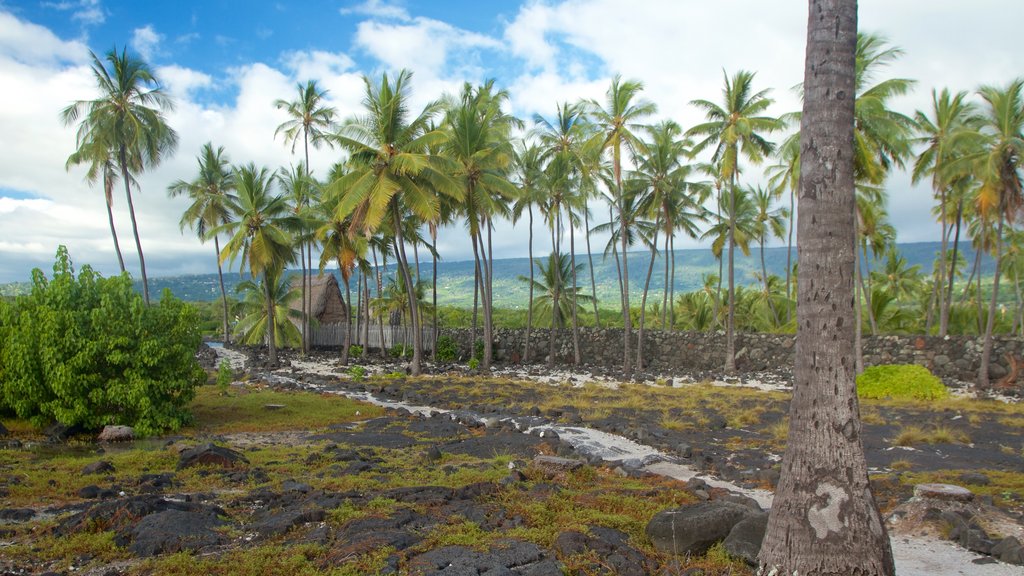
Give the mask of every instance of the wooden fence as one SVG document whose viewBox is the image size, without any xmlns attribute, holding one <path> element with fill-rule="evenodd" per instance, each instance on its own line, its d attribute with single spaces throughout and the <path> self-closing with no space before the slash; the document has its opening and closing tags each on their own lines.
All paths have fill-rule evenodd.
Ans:
<svg viewBox="0 0 1024 576">
<path fill-rule="evenodd" d="M 389 349 L 399 344 L 406 344 L 412 347 L 413 333 L 412 327 L 402 326 L 390 326 L 386 325 L 382 328 L 379 324 L 368 326 L 368 338 L 364 341 L 363 327 L 359 326 L 352 326 L 351 344 L 362 346 L 368 349 Z M 345 340 L 345 335 L 348 325 L 343 323 L 317 325 L 310 329 L 311 345 L 327 347 L 340 347 Z M 429 351 L 434 349 L 434 332 L 431 326 L 421 327 L 423 350 Z"/>
</svg>

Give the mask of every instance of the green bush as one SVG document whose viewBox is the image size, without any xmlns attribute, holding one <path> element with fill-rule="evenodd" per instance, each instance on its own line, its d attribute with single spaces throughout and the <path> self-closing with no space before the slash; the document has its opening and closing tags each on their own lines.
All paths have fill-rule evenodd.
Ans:
<svg viewBox="0 0 1024 576">
<path fill-rule="evenodd" d="M 391 348 L 389 352 L 391 356 L 395 358 L 410 357 L 412 356 L 413 350 L 411 346 L 407 346 L 403 344 L 396 344 Z"/>
<path fill-rule="evenodd" d="M 474 344 L 474 351 L 473 358 L 479 361 L 483 359 L 484 351 L 484 342 L 481 340 L 476 340 Z"/>
<path fill-rule="evenodd" d="M 948 391 L 939 378 L 933 375 L 927 368 L 917 365 L 880 365 L 867 368 L 857 378 L 857 388 L 858 396 L 862 398 L 882 398 L 930 400 L 948 397 Z"/>
<path fill-rule="evenodd" d="M 458 354 L 456 342 L 450 336 L 442 336 L 437 339 L 435 355 L 437 360 L 441 362 L 452 362 L 456 360 Z"/>
<path fill-rule="evenodd" d="M 365 367 L 359 366 L 353 366 L 349 368 L 348 373 L 350 377 L 353 382 L 361 382 L 365 379 L 366 373 Z"/>
<path fill-rule="evenodd" d="M 128 274 L 104 278 L 85 265 L 76 276 L 66 249 L 59 247 L 52 279 L 48 280 L 40 269 L 33 270 L 32 291 L 0 309 L 0 410 L 10 411 L 40 427 L 54 421 L 91 430 L 110 424 L 131 425 L 139 435 L 150 435 L 167 429 L 176 430 L 190 418 L 187 409 L 196 389 L 207 377 L 194 356 L 200 340 L 196 311 L 165 290 L 159 303 L 148 307 L 133 287 Z"/>
<path fill-rule="evenodd" d="M 468 365 L 469 369 L 472 370 L 476 370 L 479 366 L 481 361 L 474 357 L 469 360 Z"/>
<path fill-rule="evenodd" d="M 221 394 L 226 396 L 228 393 L 228 389 L 233 379 L 233 372 L 229 360 L 223 359 L 219 364 L 218 370 L 216 378 L 216 383 Z"/>
<path fill-rule="evenodd" d="M 360 357 L 363 352 L 363 347 L 359 345 L 349 345 L 349 357 Z"/>
</svg>

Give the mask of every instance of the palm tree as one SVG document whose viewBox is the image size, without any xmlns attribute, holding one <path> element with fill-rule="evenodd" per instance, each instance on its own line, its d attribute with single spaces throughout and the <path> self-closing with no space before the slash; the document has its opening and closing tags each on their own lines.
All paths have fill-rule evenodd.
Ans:
<svg viewBox="0 0 1024 576">
<path fill-rule="evenodd" d="M 321 200 L 313 206 L 315 230 L 314 235 L 321 244 L 322 248 L 319 266 L 321 274 L 331 260 L 336 262 L 345 285 L 345 312 L 346 332 L 341 351 L 341 365 L 347 364 L 352 337 L 353 324 L 352 319 L 351 278 L 356 268 L 365 258 L 368 246 L 365 237 L 350 234 L 351 218 L 336 219 L 337 205 L 342 198 L 338 193 L 324 195 Z M 335 177 L 341 177 L 342 173 L 335 173 Z"/>
<path fill-rule="evenodd" d="M 489 231 L 492 216 L 504 210 L 504 202 L 516 196 L 517 189 L 505 176 L 512 163 L 513 152 L 509 137 L 512 128 L 522 123 L 502 111 L 501 107 L 508 99 L 507 91 L 495 90 L 493 79 L 484 84 L 475 88 L 467 82 L 458 97 L 449 98 L 444 125 L 449 133 L 442 151 L 456 164 L 452 176 L 462 188 L 461 210 L 465 217 L 473 248 L 475 267 L 480 283 L 484 317 L 484 351 L 481 368 L 489 371 L 493 353 L 493 307 L 491 301 L 493 265 L 483 237 L 483 230 Z"/>
<path fill-rule="evenodd" d="M 606 102 L 604 108 L 595 101 L 590 101 L 590 114 L 604 135 L 602 148 L 611 152 L 612 167 L 615 186 L 614 196 L 618 198 L 616 205 L 618 209 L 621 228 L 625 228 L 624 195 L 622 172 L 622 154 L 624 146 L 635 158 L 643 147 L 636 133 L 641 126 L 640 122 L 657 111 L 656 105 L 650 102 L 637 99 L 644 87 L 642 82 L 634 80 L 623 81 L 617 74 L 606 92 Z M 630 341 L 632 337 L 630 310 L 628 270 L 628 258 L 626 242 L 626 235 L 622 235 L 622 307 L 624 326 L 623 363 L 624 376 L 628 381 L 633 376 L 630 353 Z"/>
<path fill-rule="evenodd" d="M 564 328 L 567 319 L 572 315 L 572 307 L 576 306 L 582 309 L 581 304 L 589 302 L 592 297 L 588 294 L 582 293 L 578 287 L 565 286 L 565 279 L 572 275 L 572 263 L 568 254 L 557 255 L 553 253 L 549 255 L 547 265 L 540 259 L 533 261 L 540 273 L 540 279 L 531 279 L 524 276 L 519 276 L 520 281 L 531 283 L 538 295 L 534 301 L 533 306 L 538 315 L 552 315 L 552 324 L 558 328 Z M 585 265 L 579 263 L 576 267 L 581 270 Z"/>
<path fill-rule="evenodd" d="M 861 427 L 852 360 L 854 295 L 850 268 L 855 265 L 854 253 L 855 231 L 854 100 L 835 96 L 855 93 L 857 5 L 855 0 L 809 2 L 804 107 L 801 129 L 802 150 L 798 234 L 799 252 L 798 315 L 793 394 L 790 413 L 789 436 L 780 478 L 757 565 L 761 574 L 866 574 L 892 576 L 895 572 L 889 537 L 871 492 L 861 437 Z M 841 506 L 841 521 L 830 514 Z"/>
<path fill-rule="evenodd" d="M 105 143 L 101 141 L 88 141 L 80 144 L 78 149 L 67 158 L 66 169 L 70 170 L 71 166 L 85 163 L 89 164 L 85 179 L 89 184 L 93 184 L 102 177 L 104 193 L 109 225 L 121 273 L 125 272 L 124 260 L 120 249 L 112 212 L 113 198 L 113 189 L 119 177 L 117 166 L 111 148 Z"/>
<path fill-rule="evenodd" d="M 236 326 L 240 342 L 249 345 L 258 345 L 265 341 L 268 333 L 274 333 L 276 347 L 301 343 L 301 336 L 295 324 L 290 319 L 301 320 L 301 313 L 291 309 L 290 304 L 300 296 L 291 286 L 290 278 L 278 271 L 258 281 L 246 280 L 238 284 L 235 289 L 240 296 L 240 300 L 237 305 L 240 318 Z M 266 300 L 269 292 L 273 313 L 269 315 Z M 272 318 L 274 323 L 273 327 L 268 326 L 268 318 Z"/>
<path fill-rule="evenodd" d="M 390 220 L 399 270 L 410 304 L 413 332 L 413 358 L 410 364 L 411 373 L 418 376 L 421 372 L 422 344 L 415 290 L 408 266 L 401 223 L 404 209 L 408 209 L 420 220 L 428 222 L 437 218 L 440 208 L 438 193 L 460 199 L 462 190 L 448 175 L 452 166 L 441 157 L 424 153 L 429 147 L 445 141 L 446 135 L 438 130 L 428 130 L 430 119 L 441 110 L 439 102 L 429 103 L 417 117 L 410 117 L 408 110 L 410 71 L 402 70 L 393 79 L 384 74 L 379 85 L 374 85 L 364 75 L 365 93 L 363 104 L 367 114 L 346 121 L 335 137 L 336 142 L 350 153 L 352 160 L 352 171 L 330 185 L 346 192 L 337 206 L 336 218 L 342 219 L 351 216 L 353 232 L 371 234 L 381 227 L 386 218 Z"/>
<path fill-rule="evenodd" d="M 673 121 L 664 121 L 646 129 L 650 141 L 646 144 L 644 153 L 637 158 L 637 168 L 635 176 L 645 184 L 646 192 L 640 201 L 641 209 L 649 218 L 653 217 L 657 225 L 651 244 L 651 255 L 641 303 L 640 327 L 638 337 L 637 366 L 642 367 L 642 354 L 647 295 L 654 265 L 657 248 L 657 235 L 659 231 L 664 232 L 664 291 L 661 309 L 663 330 L 666 325 L 666 316 L 670 299 L 670 270 L 675 268 L 673 240 L 677 229 L 692 237 L 696 236 L 698 222 L 704 222 L 706 210 L 701 206 L 703 199 L 703 185 L 688 180 L 695 167 L 683 161 L 689 159 L 689 141 L 682 137 L 682 128 Z"/>
<path fill-rule="evenodd" d="M 572 234 L 572 211 L 584 162 L 584 146 L 590 134 L 583 108 L 580 104 L 561 103 L 557 107 L 557 113 L 552 123 L 538 114 L 534 116 L 535 133 L 543 150 L 542 161 L 546 161 L 545 175 L 548 197 L 543 212 L 551 233 L 552 250 L 557 255 L 561 255 L 562 227 L 563 214 L 568 216 L 570 229 Z M 548 365 L 552 367 L 555 360 L 555 343 L 557 326 L 552 323 L 552 333 L 549 339 L 549 350 Z M 579 341 L 576 321 L 574 316 L 573 332 L 574 362 L 579 362 Z M 553 286 L 559 290 L 563 282 L 556 282 Z M 556 266 L 553 271 L 557 275 L 561 270 Z M 577 269 L 571 264 L 570 273 Z"/>
<path fill-rule="evenodd" d="M 312 266 L 307 266 L 307 259 L 311 254 L 315 237 L 313 228 L 307 225 L 305 217 L 319 195 L 319 184 L 311 175 L 307 166 L 302 160 L 288 167 L 281 167 L 273 176 L 279 186 L 291 203 L 291 208 L 296 217 L 297 228 L 293 231 L 295 242 L 298 246 L 301 272 L 300 290 L 301 300 L 300 305 L 301 345 L 303 354 L 308 354 L 310 329 L 309 314 L 311 306 L 309 285 Z"/>
<path fill-rule="evenodd" d="M 275 101 L 276 108 L 285 110 L 290 118 L 275 128 L 275 139 L 278 134 L 283 134 L 286 142 L 291 142 L 291 150 L 294 155 L 296 145 L 301 137 L 304 147 L 304 157 L 307 174 L 310 173 L 309 147 L 311 143 L 317 150 L 324 143 L 331 144 L 327 134 L 335 128 L 334 119 L 337 110 L 325 104 L 327 90 L 319 90 L 315 80 L 310 80 L 304 85 L 297 83 L 297 98 L 292 101 L 281 99 Z M 300 265 L 303 275 L 301 284 L 302 312 L 302 348 L 304 354 L 309 352 L 309 304 L 307 296 L 309 280 L 306 269 L 312 269 L 311 260 L 312 247 L 308 247 L 304 239 L 299 239 Z M 300 210 L 308 204 L 309 198 L 305 197 L 296 207 Z M 310 253 L 306 253 L 307 247 Z"/>
<path fill-rule="evenodd" d="M 280 277 L 286 265 L 294 259 L 293 240 L 289 232 L 297 226 L 297 220 L 285 196 L 273 194 L 271 190 L 274 180 L 271 174 L 266 168 L 251 163 L 234 169 L 235 188 L 238 200 L 233 208 L 235 219 L 211 230 L 211 234 L 228 233 L 231 237 L 222 250 L 220 258 L 222 262 L 229 258 L 233 261 L 241 255 L 241 269 L 247 268 L 252 278 L 262 277 L 267 315 L 269 320 L 266 324 L 266 341 L 268 345 L 270 366 L 277 366 L 277 355 L 276 312 L 272 290 L 276 279 Z"/>
<path fill-rule="evenodd" d="M 754 233 L 758 239 L 763 283 L 767 303 L 776 325 L 780 322 L 780 318 L 771 298 L 768 283 L 769 279 L 765 259 L 765 243 L 768 235 L 781 239 L 785 233 L 785 224 L 789 217 L 788 211 L 784 208 L 772 208 L 772 204 L 777 198 L 776 190 L 759 186 L 748 190 L 748 193 L 752 195 L 756 209 L 756 214 L 754 222 Z"/>
<path fill-rule="evenodd" d="M 735 215 L 735 202 L 740 156 L 745 156 L 751 163 L 758 164 L 774 151 L 774 145 L 763 136 L 782 127 L 779 119 L 762 115 L 773 102 L 768 96 L 769 90 L 754 92 L 752 86 L 755 73 L 740 70 L 731 79 L 723 70 L 724 83 L 722 106 L 706 100 L 696 100 L 691 103 L 704 111 L 708 121 L 691 128 L 687 134 L 705 137 L 694 148 L 694 154 L 714 145 L 712 162 L 720 165 L 720 176 L 728 188 L 730 206 L 727 212 Z M 734 307 L 735 301 L 734 254 L 736 226 L 730 221 L 728 240 L 728 305 L 726 328 L 726 356 L 724 369 L 728 373 L 735 373 Z"/>
<path fill-rule="evenodd" d="M 947 246 L 949 222 L 947 211 L 947 197 L 965 174 L 950 174 L 949 166 L 962 152 L 955 144 L 960 133 L 970 129 L 970 123 L 975 114 L 975 106 L 966 100 L 967 93 L 962 91 L 953 95 L 945 88 L 940 92 L 932 91 L 932 117 L 919 110 L 914 115 L 918 137 L 917 141 L 926 145 L 918 156 L 913 167 L 913 182 L 917 183 L 926 176 L 931 176 L 933 189 L 936 194 L 940 212 L 939 217 L 942 228 L 941 247 L 935 285 L 938 299 L 939 317 L 939 336 L 944 336 L 948 333 L 949 311 L 949 290 L 944 290 L 943 283 L 948 280 L 952 284 L 951 276 L 947 274 Z"/>
<path fill-rule="evenodd" d="M 775 191 L 776 196 L 780 196 L 788 189 L 789 195 L 786 270 L 785 293 L 787 300 L 792 299 L 792 283 L 791 279 L 793 244 L 793 233 L 795 228 L 796 212 L 795 200 L 799 185 L 800 150 L 799 145 L 799 132 L 785 140 L 777 150 L 778 163 L 768 167 L 766 171 L 769 178 L 768 183 Z"/>
<path fill-rule="evenodd" d="M 1004 225 L 1008 221 L 1012 224 L 1024 200 L 1024 181 L 1021 174 L 1021 169 L 1024 162 L 1024 78 L 1017 78 L 1004 88 L 986 85 L 979 88 L 978 92 L 984 103 L 982 113 L 978 119 L 979 129 L 968 137 L 976 143 L 973 149 L 965 155 L 963 161 L 972 164 L 982 184 L 979 190 L 983 208 L 980 215 L 983 220 L 989 211 L 996 220 L 995 243 L 995 271 L 985 330 L 984 342 L 977 384 L 980 389 L 987 389 L 989 385 L 989 368 L 992 344 L 992 338 L 1001 272 L 1002 247 L 1004 239 Z"/>
<path fill-rule="evenodd" d="M 534 206 L 543 203 L 544 177 L 543 155 L 540 146 L 534 143 L 528 144 L 524 141 L 519 141 L 514 148 L 513 173 L 519 191 L 512 208 L 512 221 L 514 225 L 521 217 L 523 210 L 527 210 L 529 231 L 528 252 L 529 262 L 533 262 L 533 246 Z M 534 286 L 534 268 L 531 264 L 530 269 L 527 319 L 523 363 L 530 363 L 530 337 L 533 320 Z"/>
<path fill-rule="evenodd" d="M 124 48 L 119 56 L 116 47 L 104 55 L 106 63 L 90 51 L 92 72 L 100 93 L 97 99 L 76 101 L 61 112 L 62 121 L 69 126 L 81 120 L 76 137 L 78 150 L 94 145 L 101 147 L 92 151 L 102 157 L 101 148 L 109 149 L 112 162 L 120 169 L 140 263 L 144 300 L 148 304 L 150 300 L 145 264 L 131 192 L 132 175 L 159 164 L 164 157 L 175 150 L 178 140 L 176 132 L 167 125 L 163 113 L 173 110 L 173 102 L 164 92 L 148 64 L 143 60 L 127 53 Z"/>
<path fill-rule="evenodd" d="M 199 170 L 197 177 L 190 182 L 179 180 L 168 186 L 168 193 L 173 197 L 186 194 L 192 202 L 185 211 L 179 223 L 181 230 L 188 226 L 196 232 L 202 243 L 213 236 L 217 263 L 219 284 L 222 296 L 224 342 L 230 344 L 229 312 L 220 256 L 219 236 L 210 233 L 215 227 L 231 222 L 233 209 L 236 199 L 233 193 L 234 185 L 234 175 L 229 166 L 230 162 L 222 146 L 215 149 L 209 141 L 202 148 L 197 160 Z"/>
</svg>

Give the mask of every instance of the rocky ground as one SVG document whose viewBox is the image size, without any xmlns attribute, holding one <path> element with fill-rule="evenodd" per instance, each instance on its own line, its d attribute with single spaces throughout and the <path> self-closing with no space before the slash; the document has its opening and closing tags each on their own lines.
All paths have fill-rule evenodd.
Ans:
<svg viewBox="0 0 1024 576">
<path fill-rule="evenodd" d="M 302 423 L 300 395 L 316 392 L 323 403 L 343 402 L 342 394 L 388 407 L 339 405 L 338 415 L 300 425 L 288 424 L 261 431 L 227 426 L 232 413 L 213 413 L 179 436 L 122 444 L 42 441 L 15 433 L 0 452 L 0 574 L 423 574 L 462 575 L 631 574 L 701 575 L 750 573 L 744 559 L 755 555 L 785 439 L 785 391 L 786 374 L 747 375 L 739 381 L 699 385 L 703 375 L 649 376 L 647 384 L 618 384 L 610 374 L 502 367 L 500 376 L 473 374 L 458 366 L 433 367 L 430 378 L 407 378 L 401 364 L 368 364 L 369 379 L 354 376 L 330 354 L 285 358 L 286 368 L 267 370 L 257 352 L 204 352 L 209 367 L 223 357 L 240 369 L 231 399 L 256 398 L 261 387 L 281 391 L 259 407 L 257 416 Z M 866 404 L 865 446 L 881 504 L 888 515 L 901 574 L 1021 574 L 1021 525 L 1022 415 L 1016 407 L 996 402 L 931 405 Z M 969 487 L 970 497 L 913 497 L 914 484 L 942 480 Z"/>
</svg>

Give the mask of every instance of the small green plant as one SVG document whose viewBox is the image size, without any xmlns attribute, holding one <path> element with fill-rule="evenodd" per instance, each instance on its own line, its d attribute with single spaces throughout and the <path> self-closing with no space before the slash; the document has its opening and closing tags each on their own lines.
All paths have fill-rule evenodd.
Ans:
<svg viewBox="0 0 1024 576">
<path fill-rule="evenodd" d="M 357 357 L 362 356 L 363 351 L 363 347 L 359 345 L 349 345 L 349 357 Z"/>
<path fill-rule="evenodd" d="M 476 340 L 474 345 L 474 349 L 473 358 L 479 361 L 483 359 L 484 351 L 484 342 L 481 340 Z"/>
<path fill-rule="evenodd" d="M 452 362 L 456 360 L 458 353 L 457 346 L 454 340 L 448 336 L 442 336 L 438 338 L 436 345 L 435 354 L 437 361 L 444 362 Z"/>
<path fill-rule="evenodd" d="M 391 348 L 389 353 L 393 357 L 398 358 L 407 357 L 412 355 L 412 348 L 403 344 L 397 344 Z"/>
<path fill-rule="evenodd" d="M 233 379 L 233 373 L 229 361 L 226 359 L 222 359 L 219 365 L 216 378 L 216 384 L 221 395 L 228 395 L 228 389 Z"/>
<path fill-rule="evenodd" d="M 366 375 L 366 371 L 364 367 L 360 366 L 353 366 L 349 368 L 348 373 L 349 376 L 353 382 L 361 382 L 365 379 Z"/>
<path fill-rule="evenodd" d="M 880 365 L 867 368 L 857 378 L 857 388 L 858 396 L 862 398 L 880 398 L 934 400 L 948 397 L 948 391 L 941 381 L 926 368 L 918 365 Z"/>
<path fill-rule="evenodd" d="M 468 366 L 470 370 L 477 370 L 480 364 L 480 360 L 474 357 L 475 358 L 471 358 L 468 362 Z"/>
<path fill-rule="evenodd" d="M 406 376 L 402 373 L 397 371 L 393 371 L 384 375 L 383 377 L 390 380 L 400 379 Z"/>
</svg>

